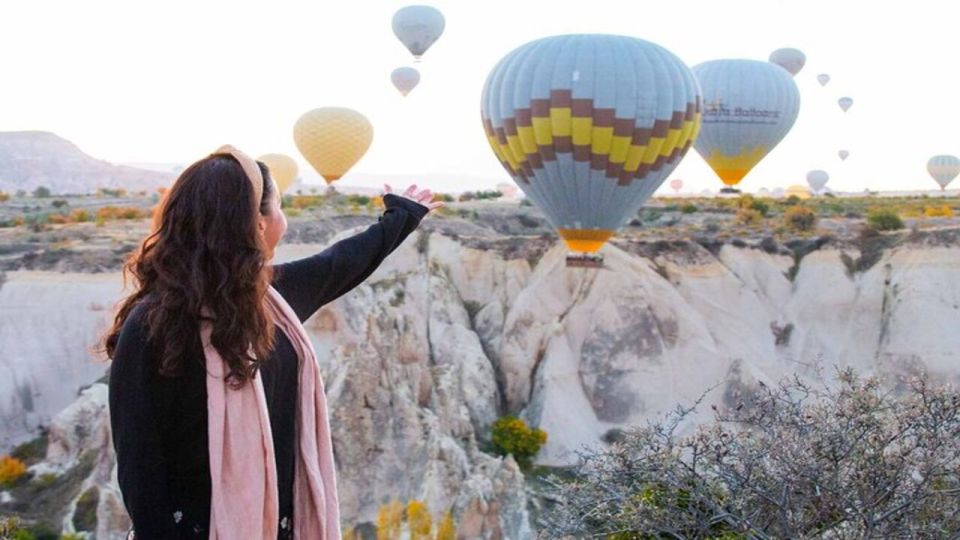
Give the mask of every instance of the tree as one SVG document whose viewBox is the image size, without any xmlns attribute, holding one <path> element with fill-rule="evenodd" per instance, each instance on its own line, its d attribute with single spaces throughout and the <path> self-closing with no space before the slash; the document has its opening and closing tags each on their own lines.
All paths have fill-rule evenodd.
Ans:
<svg viewBox="0 0 960 540">
<path fill-rule="evenodd" d="M 407 506 L 407 518 L 411 540 L 430 540 L 431 533 L 433 527 L 432 518 L 427 507 L 423 502 L 415 500 L 410 500 Z"/>
<path fill-rule="evenodd" d="M 770 388 L 764 385 L 735 396 L 729 410 L 714 407 L 716 421 L 685 437 L 677 434 L 678 426 L 698 407 L 680 408 L 668 419 L 627 432 L 607 450 L 584 453 L 570 480 L 550 479 L 559 500 L 542 521 L 549 536 L 615 536 L 619 538 L 947 538 L 960 530 L 960 396 L 950 387 L 933 387 L 925 375 L 897 382 L 896 394 L 875 377 L 862 378 L 850 369 L 838 371 L 835 385 L 815 387 L 795 377 Z"/>
<path fill-rule="evenodd" d="M 792 206 L 785 211 L 783 217 L 785 225 L 792 230 L 802 232 L 808 232 L 814 230 L 817 221 L 817 217 L 813 210 L 809 208 L 801 206 Z"/>
<path fill-rule="evenodd" d="M 452 511 L 447 511 L 442 520 L 438 525 L 435 540 L 456 540 L 456 527 L 453 516 Z"/>
<path fill-rule="evenodd" d="M 38 186 L 33 192 L 33 198 L 45 198 L 50 197 L 52 193 L 50 189 L 44 186 Z"/>
<path fill-rule="evenodd" d="M 392 540 L 399 537 L 400 532 L 403 520 L 404 505 L 399 501 L 394 500 L 379 507 L 377 522 L 377 540 Z"/>
<path fill-rule="evenodd" d="M 872 208 L 868 211 L 867 220 L 869 226 L 875 230 L 880 231 L 890 231 L 903 229 L 905 225 L 895 209 L 887 208 L 877 208 Z"/>
<path fill-rule="evenodd" d="M 523 470 L 530 468 L 533 459 L 547 440 L 547 433 L 537 428 L 531 429 L 523 420 L 511 415 L 499 418 L 492 426 L 492 443 L 497 453 L 501 455 L 512 455 Z"/>
</svg>

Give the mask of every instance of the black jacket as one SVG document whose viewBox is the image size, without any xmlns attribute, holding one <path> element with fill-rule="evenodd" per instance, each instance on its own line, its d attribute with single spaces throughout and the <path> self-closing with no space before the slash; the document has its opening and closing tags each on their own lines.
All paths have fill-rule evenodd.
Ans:
<svg viewBox="0 0 960 540">
<path fill-rule="evenodd" d="M 210 478 L 207 430 L 206 371 L 198 332 L 185 370 L 176 377 L 161 376 L 156 370 L 158 355 L 155 345 L 148 340 L 142 304 L 133 310 L 121 330 L 111 368 L 109 387 L 110 418 L 117 459 L 119 485 L 138 540 L 193 538 L 208 537 L 210 505 Z M 274 267 L 274 286 L 304 322 L 323 305 L 339 297 L 365 280 L 396 247 L 415 229 L 428 210 L 424 206 L 395 195 L 385 195 L 386 212 L 364 232 L 337 243 L 316 255 Z M 278 328 L 275 348 L 261 369 L 276 453 L 281 523 L 277 538 L 292 538 L 292 500 L 297 382 L 297 357 L 289 340 Z"/>
</svg>

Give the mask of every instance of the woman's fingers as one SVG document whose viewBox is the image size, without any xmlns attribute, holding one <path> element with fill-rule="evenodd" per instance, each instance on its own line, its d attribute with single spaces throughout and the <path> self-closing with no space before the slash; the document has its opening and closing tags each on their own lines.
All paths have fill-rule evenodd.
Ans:
<svg viewBox="0 0 960 540">
<path fill-rule="evenodd" d="M 432 201 L 434 202 L 429 202 L 424 205 L 431 211 L 444 206 L 444 202 L 442 201 Z"/>
<path fill-rule="evenodd" d="M 414 195 L 416 191 L 417 186 L 416 184 L 412 184 L 403 192 L 403 196 L 407 197 L 408 198 L 413 198 Z"/>
<path fill-rule="evenodd" d="M 427 202 L 433 199 L 434 195 L 432 191 L 427 188 L 416 195 L 416 200 L 421 203 Z"/>
<path fill-rule="evenodd" d="M 384 194 L 393 193 L 393 191 L 392 187 L 388 184 L 384 184 Z"/>
</svg>

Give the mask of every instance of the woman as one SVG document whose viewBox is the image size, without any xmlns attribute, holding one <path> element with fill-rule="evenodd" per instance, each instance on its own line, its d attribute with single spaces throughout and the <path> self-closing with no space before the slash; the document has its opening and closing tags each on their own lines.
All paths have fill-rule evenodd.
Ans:
<svg viewBox="0 0 960 540">
<path fill-rule="evenodd" d="M 287 227 L 278 191 L 265 166 L 228 146 L 185 169 L 167 194 L 154 221 L 154 229 L 124 269 L 136 281 L 136 291 L 123 302 L 104 343 L 112 363 L 109 390 L 109 402 L 120 489 L 133 523 L 130 536 L 140 539 L 208 538 L 212 539 L 257 538 L 339 539 L 340 535 L 335 476 L 325 401 L 315 355 L 301 324 L 324 305 L 359 285 L 418 225 L 423 216 L 443 203 L 432 202 L 432 192 L 411 186 L 400 197 L 385 186 L 385 211 L 378 223 L 312 257 L 271 267 L 268 263 Z"/>
</svg>

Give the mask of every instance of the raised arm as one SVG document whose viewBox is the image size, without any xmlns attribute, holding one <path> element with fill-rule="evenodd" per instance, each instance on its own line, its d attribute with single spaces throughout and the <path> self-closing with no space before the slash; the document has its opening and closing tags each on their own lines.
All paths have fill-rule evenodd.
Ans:
<svg viewBox="0 0 960 540">
<path fill-rule="evenodd" d="M 420 221 L 428 212 L 429 208 L 410 199 L 387 193 L 384 197 L 385 210 L 376 223 L 360 233 L 336 243 L 318 254 L 299 260 L 275 266 L 274 286 L 296 312 L 301 321 L 305 321 L 322 306 L 351 290 L 369 277 L 389 254 L 397 248 L 418 225 Z"/>
<path fill-rule="evenodd" d="M 109 382 L 109 406 L 111 427 L 118 468 L 118 481 L 126 508 L 132 520 L 137 538 L 152 539 L 176 539 L 178 535 L 167 486 L 167 468 L 164 459 L 160 428 L 160 410 L 162 406 L 158 394 L 156 360 L 146 338 L 147 331 L 135 309 L 121 331 L 111 367 Z"/>
</svg>

